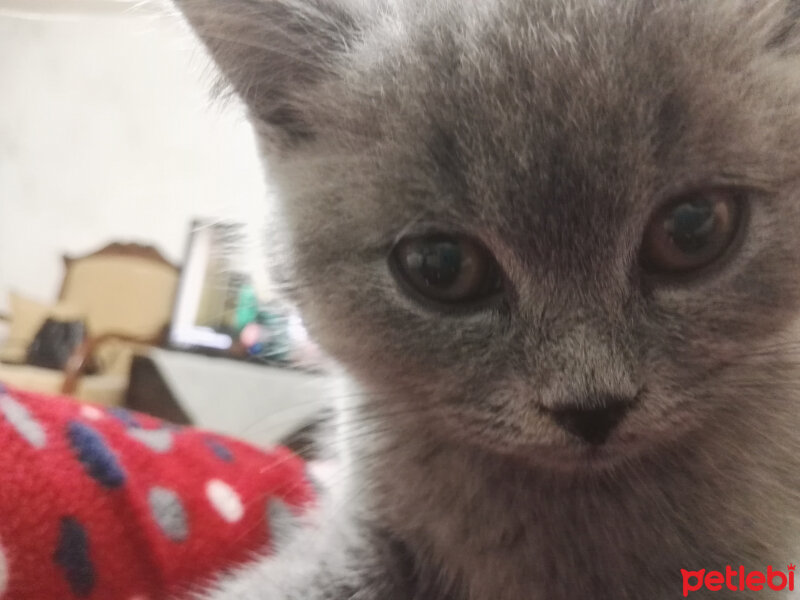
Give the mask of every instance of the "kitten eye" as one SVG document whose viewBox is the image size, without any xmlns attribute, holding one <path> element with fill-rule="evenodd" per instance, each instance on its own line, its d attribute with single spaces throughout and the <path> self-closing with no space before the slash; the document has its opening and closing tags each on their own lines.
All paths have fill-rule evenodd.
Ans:
<svg viewBox="0 0 800 600">
<path fill-rule="evenodd" d="M 643 239 L 641 261 L 646 270 L 656 273 L 679 274 L 700 269 L 719 259 L 735 238 L 739 226 L 741 207 L 739 195 L 729 190 L 714 190 L 689 194 L 669 203 L 657 211 L 647 227 Z"/>
<path fill-rule="evenodd" d="M 417 292 L 426 298 L 440 303 L 452 305 L 479 302 L 500 291 L 501 282 L 499 269 L 493 257 L 482 245 L 467 237 L 455 235 L 435 234 L 430 236 L 412 237 L 401 240 L 392 250 L 391 261 L 395 274 Z"/>
</svg>

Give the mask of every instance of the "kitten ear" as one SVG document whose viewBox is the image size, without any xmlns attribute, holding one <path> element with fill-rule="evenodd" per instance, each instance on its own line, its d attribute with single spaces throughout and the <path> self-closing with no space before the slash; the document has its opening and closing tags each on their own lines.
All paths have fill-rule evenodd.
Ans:
<svg viewBox="0 0 800 600">
<path fill-rule="evenodd" d="M 305 94 L 314 86 L 331 76 L 338 61 L 358 35 L 359 29 L 354 0 L 174 0 L 207 47 L 225 78 L 244 101 L 259 124 L 263 124 L 283 142 L 298 143 L 315 135 L 305 115 L 309 103 L 303 101 Z"/>
</svg>

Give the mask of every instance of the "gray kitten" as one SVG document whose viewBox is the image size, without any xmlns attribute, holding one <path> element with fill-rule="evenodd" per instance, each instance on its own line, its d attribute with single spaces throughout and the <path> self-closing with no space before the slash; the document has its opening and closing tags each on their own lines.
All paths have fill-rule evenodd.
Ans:
<svg viewBox="0 0 800 600">
<path fill-rule="evenodd" d="M 773 591 L 713 591 L 714 580 L 699 583 L 684 571 L 775 568 L 791 575 L 800 489 L 796 320 L 800 311 L 800 3 L 778 0 L 177 0 L 232 86 L 249 107 L 288 230 L 286 261 L 291 291 L 314 337 L 345 367 L 357 388 L 339 416 L 346 470 L 317 524 L 294 532 L 274 554 L 220 582 L 206 598 L 245 600 L 527 600 L 726 598 L 777 597 Z"/>
</svg>

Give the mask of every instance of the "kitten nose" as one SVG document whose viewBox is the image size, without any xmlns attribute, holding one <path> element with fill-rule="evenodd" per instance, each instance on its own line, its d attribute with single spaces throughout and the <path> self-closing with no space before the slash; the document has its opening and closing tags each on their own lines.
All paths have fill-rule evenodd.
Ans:
<svg viewBox="0 0 800 600">
<path fill-rule="evenodd" d="M 575 406 L 554 409 L 550 411 L 557 424 L 567 431 L 589 444 L 594 446 L 601 445 L 606 441 L 612 432 L 622 421 L 634 403 L 633 399 L 615 396 L 604 396 L 594 401 L 590 406 L 579 407 Z"/>
</svg>

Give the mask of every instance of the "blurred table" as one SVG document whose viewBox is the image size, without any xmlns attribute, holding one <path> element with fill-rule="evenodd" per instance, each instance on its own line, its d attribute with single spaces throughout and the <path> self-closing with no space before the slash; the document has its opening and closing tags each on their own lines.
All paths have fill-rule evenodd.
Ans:
<svg viewBox="0 0 800 600">
<path fill-rule="evenodd" d="M 261 446 L 278 443 L 321 418 L 339 388 L 339 379 L 334 376 L 281 367 L 270 366 L 174 350 L 154 349 L 146 356 L 137 357 L 132 366 L 130 386 L 126 397 L 126 407 L 153 415 L 180 424 L 189 424 L 239 438 Z"/>
</svg>

